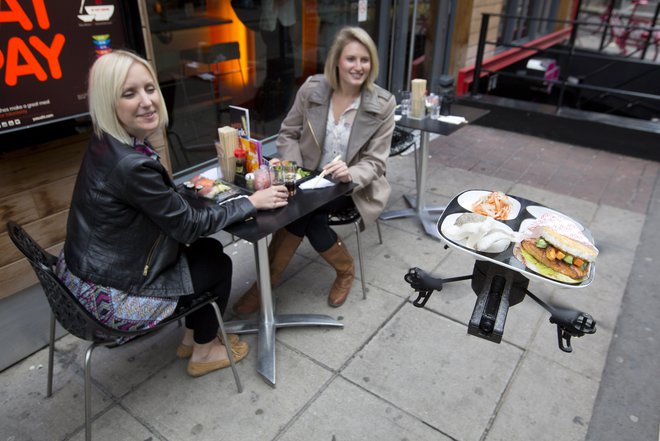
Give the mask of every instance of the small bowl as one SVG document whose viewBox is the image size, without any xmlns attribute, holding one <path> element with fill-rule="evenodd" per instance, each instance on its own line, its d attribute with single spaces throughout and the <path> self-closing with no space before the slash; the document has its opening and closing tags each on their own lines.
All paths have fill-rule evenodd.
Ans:
<svg viewBox="0 0 660 441">
<path fill-rule="evenodd" d="M 463 192 L 458 198 L 458 203 L 465 209 L 472 212 L 474 203 L 482 197 L 492 193 L 492 191 L 474 190 Z M 511 204 L 511 207 L 508 216 L 504 219 L 498 219 L 501 220 L 508 220 L 515 219 L 518 215 L 521 209 L 521 205 L 519 201 L 513 197 L 507 195 Z"/>
</svg>

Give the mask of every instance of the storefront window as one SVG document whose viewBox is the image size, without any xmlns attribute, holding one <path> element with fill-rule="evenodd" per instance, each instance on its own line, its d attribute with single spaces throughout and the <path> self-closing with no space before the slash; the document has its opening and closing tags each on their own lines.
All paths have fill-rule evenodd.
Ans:
<svg viewBox="0 0 660 441">
<path fill-rule="evenodd" d="M 556 17 L 559 4 L 559 0 L 506 0 L 502 6 L 502 13 L 510 17 L 503 17 L 500 23 L 500 27 L 498 37 L 498 43 L 502 45 L 501 50 L 509 49 L 508 45 L 513 44 L 519 44 L 533 40 L 543 35 L 550 33 L 553 29 L 553 24 L 549 21 L 535 20 L 532 18 L 541 18 L 552 19 Z"/>
<path fill-rule="evenodd" d="M 358 22 L 358 1 L 250 0 L 199 0 L 193 1 L 171 0 L 147 0 L 156 67 L 170 115 L 171 122 L 168 133 L 173 169 L 176 173 L 216 156 L 214 142 L 218 139 L 217 128 L 229 124 L 229 105 L 247 108 L 250 112 L 251 137 L 264 140 L 277 134 L 282 120 L 290 108 L 298 88 L 309 75 L 322 72 L 325 57 L 336 31 L 346 25 L 360 25 L 377 39 L 376 8 L 370 1 L 366 21 Z"/>
</svg>

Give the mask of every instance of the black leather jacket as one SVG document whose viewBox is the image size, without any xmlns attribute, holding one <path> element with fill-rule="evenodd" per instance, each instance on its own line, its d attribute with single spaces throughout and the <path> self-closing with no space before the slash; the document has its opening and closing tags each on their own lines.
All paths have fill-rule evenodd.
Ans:
<svg viewBox="0 0 660 441">
<path fill-rule="evenodd" d="M 182 247 L 203 236 L 217 232 L 227 225 L 254 215 L 257 210 L 247 198 L 239 198 L 220 205 L 215 205 L 202 209 L 192 208 L 176 190 L 175 185 L 165 168 L 160 163 L 105 134 L 101 140 L 93 136 L 83 159 L 74 189 L 67 226 L 67 235 L 64 247 L 65 260 L 70 271 L 83 280 L 120 289 L 131 294 L 168 297 L 185 295 L 194 292 L 188 265 Z"/>
</svg>

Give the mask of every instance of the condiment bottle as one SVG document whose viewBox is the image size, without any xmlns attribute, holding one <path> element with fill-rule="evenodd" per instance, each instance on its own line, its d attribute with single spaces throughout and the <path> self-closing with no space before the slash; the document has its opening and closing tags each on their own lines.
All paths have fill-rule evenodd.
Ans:
<svg viewBox="0 0 660 441">
<path fill-rule="evenodd" d="M 245 150 L 241 149 L 242 148 L 238 148 L 234 150 L 234 156 L 236 159 L 236 173 L 244 175 L 245 173 L 245 168 L 246 154 Z"/>
</svg>

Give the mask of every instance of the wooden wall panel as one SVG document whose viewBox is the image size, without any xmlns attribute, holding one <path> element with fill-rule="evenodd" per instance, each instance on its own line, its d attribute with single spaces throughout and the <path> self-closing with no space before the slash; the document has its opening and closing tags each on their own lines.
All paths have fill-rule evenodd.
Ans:
<svg viewBox="0 0 660 441">
<path fill-rule="evenodd" d="M 68 209 L 48 217 L 40 219 L 30 224 L 21 224 L 28 234 L 43 248 L 47 248 L 64 241 L 68 214 Z M 0 256 L 0 268 L 11 263 L 21 259 L 23 256 L 17 248 L 13 244 L 7 233 L 0 234 L 0 249 L 6 250 Z"/>
<path fill-rule="evenodd" d="M 6 298 L 31 286 L 39 282 L 32 268 L 27 259 L 23 258 L 0 268 L 0 299 Z M 60 243 L 45 250 L 54 255 L 58 255 L 64 243 Z"/>
<path fill-rule="evenodd" d="M 71 197 L 79 167 L 90 137 L 88 133 L 35 146 L 8 152 L 0 153 L 0 298 L 7 297 L 38 282 L 30 266 L 8 237 L 6 230 L 6 222 L 11 219 L 17 222 L 43 247 L 57 255 L 63 244 Z M 162 135 L 153 139 L 154 146 L 161 156 L 161 162 L 171 172 L 168 150 Z"/>
<path fill-rule="evenodd" d="M 6 221 L 11 220 L 18 222 L 43 247 L 56 253 L 61 249 L 65 236 L 65 230 L 72 191 L 81 160 L 89 139 L 90 134 L 82 134 L 36 146 L 23 148 L 0 154 L 0 298 L 5 298 L 34 284 L 37 280 L 30 266 L 8 237 L 6 230 Z"/>
</svg>

